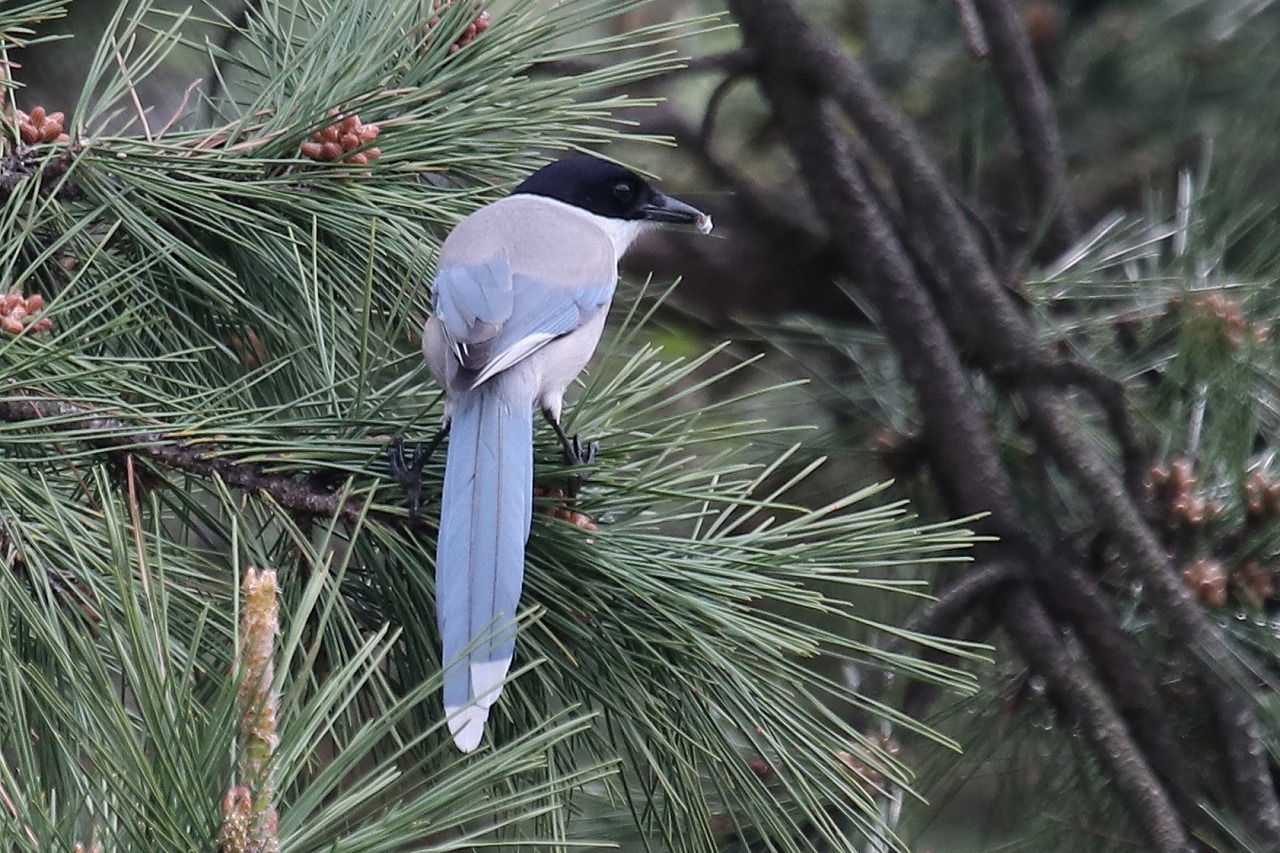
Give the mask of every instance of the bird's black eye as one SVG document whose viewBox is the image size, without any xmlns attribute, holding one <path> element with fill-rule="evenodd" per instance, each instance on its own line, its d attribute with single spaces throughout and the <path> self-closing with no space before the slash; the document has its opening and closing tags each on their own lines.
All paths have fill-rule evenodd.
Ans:
<svg viewBox="0 0 1280 853">
<path fill-rule="evenodd" d="M 619 199 L 623 201 L 630 201 L 635 194 L 635 189 L 632 184 L 624 181 L 617 182 L 613 189 L 614 195 Z"/>
</svg>

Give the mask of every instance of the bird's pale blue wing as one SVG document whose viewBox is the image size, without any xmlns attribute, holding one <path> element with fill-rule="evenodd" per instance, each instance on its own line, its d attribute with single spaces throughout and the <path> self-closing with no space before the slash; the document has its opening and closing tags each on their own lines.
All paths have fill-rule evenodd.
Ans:
<svg viewBox="0 0 1280 853">
<path fill-rule="evenodd" d="M 613 294 L 615 281 L 583 285 L 563 285 L 512 272 L 504 258 L 497 257 L 483 264 L 442 268 L 435 279 L 435 309 L 454 345 L 456 355 L 467 374 L 467 387 L 475 387 L 527 357 L 551 341 L 580 327 L 608 304 Z"/>
<path fill-rule="evenodd" d="M 513 282 L 510 267 L 505 258 L 498 256 L 481 265 L 443 267 L 438 271 L 433 287 L 435 312 L 442 322 L 448 336 L 464 365 L 471 351 L 481 360 L 513 310 Z"/>
</svg>

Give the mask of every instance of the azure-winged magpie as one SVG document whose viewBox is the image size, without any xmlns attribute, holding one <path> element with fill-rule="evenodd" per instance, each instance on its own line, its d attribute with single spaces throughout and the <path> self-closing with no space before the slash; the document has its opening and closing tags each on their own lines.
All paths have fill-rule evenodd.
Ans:
<svg viewBox="0 0 1280 853">
<path fill-rule="evenodd" d="M 443 652 L 445 714 L 457 747 L 468 752 L 478 747 L 490 709 L 499 696 L 512 660 L 532 507 L 533 409 L 539 406 L 561 441 L 568 462 L 589 462 L 596 448 L 567 437 L 560 424 L 563 395 L 597 347 L 618 277 L 618 261 L 644 227 L 657 223 L 689 224 L 709 233 L 711 219 L 699 210 L 659 192 L 635 172 L 592 156 L 572 156 L 544 166 L 518 185 L 511 194 L 468 215 L 451 231 L 443 245 L 433 286 L 433 314 L 425 324 L 422 348 L 429 370 L 447 393 L 442 434 L 449 433 L 436 562 L 436 597 Z M 411 508 L 416 512 L 422 453 L 406 461 L 401 445 L 393 453 L 393 467 L 412 489 Z"/>
</svg>

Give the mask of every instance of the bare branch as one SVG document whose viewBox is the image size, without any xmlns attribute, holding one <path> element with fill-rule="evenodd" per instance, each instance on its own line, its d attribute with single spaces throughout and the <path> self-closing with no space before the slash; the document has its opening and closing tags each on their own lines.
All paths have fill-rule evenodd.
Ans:
<svg viewBox="0 0 1280 853">
<path fill-rule="evenodd" d="M 1045 249 L 1056 256 L 1068 248 L 1079 238 L 1080 229 L 1077 214 L 1065 198 L 1066 166 L 1060 134 L 1047 87 L 1038 67 L 1026 30 L 1017 12 L 1007 0 L 965 0 L 974 3 L 991 46 L 989 59 L 1019 141 L 1033 208 L 1046 222 Z"/>
<path fill-rule="evenodd" d="M 973 55 L 980 58 L 987 57 L 989 50 L 986 37 L 973 5 L 973 0 L 953 0 L 965 35 L 966 44 Z"/>
</svg>

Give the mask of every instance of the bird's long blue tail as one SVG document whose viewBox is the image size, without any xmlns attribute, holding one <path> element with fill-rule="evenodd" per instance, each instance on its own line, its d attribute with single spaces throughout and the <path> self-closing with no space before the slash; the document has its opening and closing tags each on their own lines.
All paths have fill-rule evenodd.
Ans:
<svg viewBox="0 0 1280 853">
<path fill-rule="evenodd" d="M 511 663 L 516 637 L 515 617 L 523 582 L 525 545 L 531 528 L 533 449 L 532 408 L 525 395 L 513 394 L 520 401 L 514 403 L 503 394 L 504 377 L 500 376 L 453 399 L 436 562 L 437 611 L 443 647 L 445 713 L 456 745 L 466 753 L 478 747 L 491 706 L 498 698 Z"/>
</svg>

